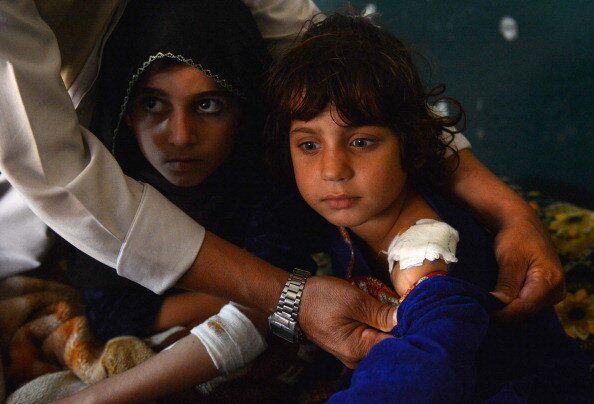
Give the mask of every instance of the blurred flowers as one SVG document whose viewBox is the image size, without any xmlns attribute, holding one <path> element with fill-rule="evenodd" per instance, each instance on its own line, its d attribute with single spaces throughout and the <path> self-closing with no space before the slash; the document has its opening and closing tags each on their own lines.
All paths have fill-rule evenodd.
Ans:
<svg viewBox="0 0 594 404">
<path fill-rule="evenodd" d="M 571 259 L 577 259 L 589 254 L 594 246 L 594 212 L 565 203 L 557 203 L 546 208 L 544 221 L 548 223 L 548 227 L 552 239 L 560 254 L 566 255 Z"/>
<path fill-rule="evenodd" d="M 557 314 L 566 332 L 569 336 L 583 340 L 588 339 L 589 335 L 594 333 L 594 296 L 589 294 L 585 289 L 579 289 L 574 294 L 568 293 L 566 298 L 561 302 L 555 306 Z"/>
</svg>

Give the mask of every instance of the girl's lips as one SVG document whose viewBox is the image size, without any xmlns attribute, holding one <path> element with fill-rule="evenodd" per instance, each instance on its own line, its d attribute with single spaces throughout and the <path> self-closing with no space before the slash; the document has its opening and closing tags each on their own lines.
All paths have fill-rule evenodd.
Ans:
<svg viewBox="0 0 594 404">
<path fill-rule="evenodd" d="M 179 172 L 185 172 L 193 170 L 197 165 L 201 161 L 196 159 L 173 159 L 167 161 L 166 164 L 171 170 Z"/>
<path fill-rule="evenodd" d="M 337 196 L 328 196 L 323 198 L 322 201 L 328 205 L 332 209 L 347 209 L 353 206 L 359 198 L 357 197 L 345 195 L 339 195 Z"/>
</svg>

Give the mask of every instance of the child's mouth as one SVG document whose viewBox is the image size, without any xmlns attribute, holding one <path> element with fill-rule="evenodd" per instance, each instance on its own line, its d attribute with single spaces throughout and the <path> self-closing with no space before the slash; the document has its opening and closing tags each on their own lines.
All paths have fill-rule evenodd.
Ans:
<svg viewBox="0 0 594 404">
<path fill-rule="evenodd" d="M 360 197 L 356 197 L 347 195 L 333 195 L 322 198 L 322 202 L 326 204 L 332 209 L 347 209 L 353 206 Z"/>
<path fill-rule="evenodd" d="M 166 162 L 166 164 L 171 170 L 179 172 L 185 172 L 193 170 L 199 162 L 201 160 L 195 159 L 174 159 Z"/>
</svg>

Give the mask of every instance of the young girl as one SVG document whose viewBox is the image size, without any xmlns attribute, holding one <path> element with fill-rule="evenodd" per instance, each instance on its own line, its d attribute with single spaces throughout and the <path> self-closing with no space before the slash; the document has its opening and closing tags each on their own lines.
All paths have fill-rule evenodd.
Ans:
<svg viewBox="0 0 594 404">
<path fill-rule="evenodd" d="M 365 18 L 336 15 L 311 26 L 300 42 L 272 70 L 270 86 L 274 112 L 273 142 L 275 150 L 289 150 L 295 182 L 305 201 L 328 221 L 340 229 L 341 239 L 334 247 L 335 256 L 345 270 L 340 275 L 389 300 L 391 294 L 376 279 L 392 284 L 400 300 L 393 336 L 376 345 L 355 371 L 349 388 L 333 397 L 333 402 L 475 402 L 479 400 L 576 402 L 587 398 L 587 362 L 575 345 L 563 332 L 551 308 L 514 326 L 489 325 L 489 313 L 503 305 L 488 292 L 493 286 L 492 237 L 461 209 L 439 196 L 448 174 L 444 156 L 448 147 L 441 135 L 443 131 L 450 132 L 461 116 L 437 116 L 430 107 L 440 92 L 426 91 L 414 66 L 410 52 L 400 41 Z"/>
<path fill-rule="evenodd" d="M 282 268 L 290 270 L 296 266 L 312 267 L 313 263 L 303 248 L 305 237 L 299 240 L 298 222 L 292 234 L 280 234 L 275 223 L 279 217 L 291 221 L 291 209 L 280 213 L 282 204 L 294 205 L 291 196 L 269 185 L 261 159 L 262 127 L 266 109 L 261 92 L 263 75 L 269 59 L 265 46 L 247 8 L 238 2 L 178 2 L 146 6 L 141 2 L 130 2 L 104 50 L 97 97 L 100 101 L 95 109 L 91 128 L 113 152 L 126 174 L 153 186 L 197 221 L 219 236 Z M 148 336 L 176 325 L 192 327 L 218 311 L 227 301 L 209 295 L 171 290 L 162 296 L 116 275 L 113 270 L 77 251 L 70 269 L 72 283 L 82 289 L 89 323 L 97 338 L 105 340 L 122 335 Z"/>
</svg>

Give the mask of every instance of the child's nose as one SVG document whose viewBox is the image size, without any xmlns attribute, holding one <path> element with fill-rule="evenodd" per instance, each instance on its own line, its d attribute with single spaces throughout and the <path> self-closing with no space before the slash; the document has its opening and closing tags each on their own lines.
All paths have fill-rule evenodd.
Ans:
<svg viewBox="0 0 594 404">
<path fill-rule="evenodd" d="M 323 155 L 322 160 L 322 178 L 327 181 L 344 181 L 350 179 L 353 175 L 353 171 L 347 156 L 342 152 L 338 150 L 326 150 Z"/>
<path fill-rule="evenodd" d="M 181 112 L 173 112 L 169 121 L 169 132 L 168 141 L 173 145 L 181 147 L 196 143 L 198 139 L 195 126 L 191 118 L 187 113 Z"/>
</svg>

